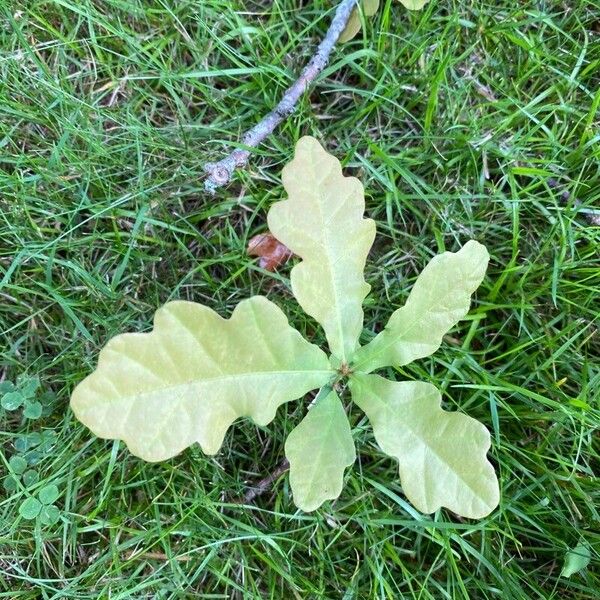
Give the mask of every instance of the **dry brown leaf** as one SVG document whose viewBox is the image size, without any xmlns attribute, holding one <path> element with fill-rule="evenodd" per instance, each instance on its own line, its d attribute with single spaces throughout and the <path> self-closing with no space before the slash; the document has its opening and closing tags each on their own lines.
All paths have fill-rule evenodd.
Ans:
<svg viewBox="0 0 600 600">
<path fill-rule="evenodd" d="M 288 261 L 293 255 L 292 251 L 278 240 L 270 233 L 259 234 L 250 239 L 247 250 L 249 256 L 260 256 L 259 266 L 268 271 L 275 271 L 281 265 Z"/>
</svg>

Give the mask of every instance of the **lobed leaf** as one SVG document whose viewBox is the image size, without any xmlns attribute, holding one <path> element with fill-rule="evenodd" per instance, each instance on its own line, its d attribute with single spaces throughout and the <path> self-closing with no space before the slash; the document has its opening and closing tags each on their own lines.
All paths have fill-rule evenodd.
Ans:
<svg viewBox="0 0 600 600">
<path fill-rule="evenodd" d="M 239 303 L 228 321 L 206 306 L 184 301 L 170 302 L 156 312 L 153 332 L 143 334 L 125 334 L 113 338 L 101 352 L 97 370 L 77 386 L 72 396 L 71 405 L 76 417 L 101 438 L 123 439 L 132 453 L 148 461 L 160 461 L 174 456 L 196 441 L 208 455 L 218 452 L 228 427 L 239 417 L 250 417 L 259 425 L 265 425 L 273 419 L 278 406 L 328 382 L 333 375 L 326 356 L 319 348 L 307 342 L 289 323 L 280 309 L 264 297 L 256 296 Z"/>
<path fill-rule="evenodd" d="M 285 453 L 290 465 L 290 484 L 292 489 L 294 502 L 298 508 L 306 512 L 316 510 L 325 500 L 338 498 L 343 486 L 344 469 L 354 463 L 356 457 L 354 445 L 348 420 L 339 398 L 335 391 L 331 391 L 326 397 L 317 401 L 301 422 L 288 436 L 285 446 Z"/>
<path fill-rule="evenodd" d="M 433 258 L 418 277 L 404 306 L 394 312 L 384 330 L 369 343 L 358 350 L 353 360 L 353 369 L 367 373 L 384 366 L 401 366 L 433 353 L 440 347 L 443 336 L 460 320 L 468 313 L 472 294 L 479 286 L 484 277 L 489 258 L 486 247 L 474 241 L 470 241 L 457 253 L 445 252 Z"/>
<path fill-rule="evenodd" d="M 268 214 L 269 228 L 272 234 L 303 260 L 291 270 L 291 282 L 293 293 L 304 310 L 323 326 L 332 354 L 342 362 L 347 362 L 356 350 L 363 323 L 362 303 L 370 288 L 364 279 L 363 272 L 367 256 L 375 237 L 375 224 L 373 220 L 363 218 L 364 198 L 362 183 L 354 177 L 344 177 L 338 160 L 324 150 L 315 138 L 306 136 L 298 140 L 294 159 L 284 168 L 282 178 L 290 199 L 273 204 Z"/>
<path fill-rule="evenodd" d="M 490 445 L 490 433 L 480 422 L 464 414 L 441 410 L 441 394 L 433 385 L 423 382 L 393 382 L 376 375 L 353 374 L 349 384 L 354 402 L 368 415 L 377 441 L 383 452 L 398 459 L 401 484 L 406 496 L 417 509 L 425 513 L 431 513 L 443 506 L 464 517 L 481 518 L 487 515 L 499 504 L 498 482 L 493 468 L 485 457 Z"/>
</svg>

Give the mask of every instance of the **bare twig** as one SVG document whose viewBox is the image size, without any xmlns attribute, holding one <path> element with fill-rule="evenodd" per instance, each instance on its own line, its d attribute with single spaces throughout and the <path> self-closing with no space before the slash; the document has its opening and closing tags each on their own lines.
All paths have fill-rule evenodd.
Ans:
<svg viewBox="0 0 600 600">
<path fill-rule="evenodd" d="M 289 463 L 287 459 L 284 459 L 276 468 L 273 472 L 249 489 L 239 503 L 247 504 L 251 503 L 256 498 L 266 492 L 278 478 L 286 472 L 289 468 Z"/>
<path fill-rule="evenodd" d="M 316 52 L 297 80 L 285 93 L 282 99 L 273 110 L 243 136 L 241 144 L 244 148 L 238 148 L 217 163 L 209 163 L 205 165 L 205 170 L 208 175 L 205 185 L 206 190 L 214 194 L 217 188 L 221 187 L 229 182 L 236 168 L 242 167 L 247 163 L 252 148 L 256 147 L 286 118 L 293 112 L 299 99 L 309 86 L 327 65 L 331 52 L 344 29 L 358 0 L 341 0 L 326 35 L 319 45 Z"/>
</svg>

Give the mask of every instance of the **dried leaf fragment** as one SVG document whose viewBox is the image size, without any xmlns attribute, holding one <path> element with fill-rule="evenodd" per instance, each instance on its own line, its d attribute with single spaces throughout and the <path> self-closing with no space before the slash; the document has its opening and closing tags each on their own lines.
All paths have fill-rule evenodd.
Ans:
<svg viewBox="0 0 600 600">
<path fill-rule="evenodd" d="M 294 254 L 287 246 L 279 241 L 270 233 L 258 234 L 251 238 L 248 244 L 247 252 L 249 256 L 255 256 L 260 257 L 259 266 L 268 271 L 274 271 L 280 266 L 289 260 Z"/>
</svg>

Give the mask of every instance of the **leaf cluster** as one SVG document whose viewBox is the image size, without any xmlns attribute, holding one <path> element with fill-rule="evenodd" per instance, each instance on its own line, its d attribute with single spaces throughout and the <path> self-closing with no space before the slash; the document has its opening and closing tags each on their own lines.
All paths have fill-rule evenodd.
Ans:
<svg viewBox="0 0 600 600">
<path fill-rule="evenodd" d="M 57 486 L 53 484 L 49 484 L 40 489 L 35 496 L 30 496 L 19 506 L 19 515 L 26 520 L 33 520 L 38 519 L 42 525 L 54 525 L 60 518 L 60 511 L 54 503 L 58 498 L 60 494 Z"/>
<path fill-rule="evenodd" d="M 285 449 L 290 465 L 290 481 L 296 506 L 310 512 L 341 493 L 345 469 L 353 463 L 356 456 L 350 424 L 340 398 L 347 386 L 354 402 L 367 414 L 381 450 L 398 460 L 403 491 L 419 510 L 430 513 L 444 506 L 461 515 L 476 518 L 486 516 L 499 502 L 497 478 L 485 455 L 490 445 L 490 434 L 481 423 L 461 413 L 442 411 L 440 392 L 430 383 L 414 381 L 391 381 L 372 372 L 385 367 L 399 367 L 437 351 L 444 335 L 469 311 L 470 298 L 484 277 L 489 257 L 485 246 L 470 240 L 457 253 L 446 252 L 433 258 L 418 278 L 405 305 L 393 313 L 385 329 L 364 346 L 358 342 L 363 330 L 363 302 L 370 289 L 363 274 L 367 256 L 375 238 L 375 222 L 364 218 L 364 191 L 359 179 L 343 176 L 340 162 L 325 151 L 316 139 L 307 136 L 298 141 L 294 159 L 284 168 L 282 178 L 289 199 L 273 204 L 268 214 L 269 229 L 276 238 L 302 260 L 290 271 L 291 289 L 300 306 L 323 327 L 331 355 L 305 340 L 273 302 L 259 295 L 239 303 L 228 320 L 207 307 L 193 302 L 171 301 L 156 312 L 153 332 L 124 334 L 112 339 L 100 354 L 97 370 L 76 387 L 70 403 L 76 416 L 99 437 L 124 440 L 133 454 L 151 462 L 168 459 L 197 442 L 208 455 L 218 452 L 228 429 L 238 417 L 248 417 L 262 427 L 273 419 L 279 406 L 316 389 L 321 389 L 307 414 L 287 439 Z"/>
<path fill-rule="evenodd" d="M 40 461 L 44 455 L 52 451 L 56 443 L 56 432 L 47 430 L 40 433 L 35 432 L 17 437 L 14 441 L 14 446 L 17 453 L 9 459 L 10 472 L 3 480 L 3 487 L 7 492 L 11 493 L 17 490 L 20 483 L 23 487 L 28 488 L 38 483 L 39 479 L 39 474 L 34 468 Z"/>
<path fill-rule="evenodd" d="M 7 380 L 0 383 L 0 405 L 4 411 L 13 412 L 23 408 L 22 414 L 24 418 L 32 420 L 38 419 L 49 412 L 49 407 L 54 399 L 54 395 L 48 391 L 40 393 L 40 382 L 38 377 L 23 377 L 18 379 L 16 383 Z"/>
</svg>

